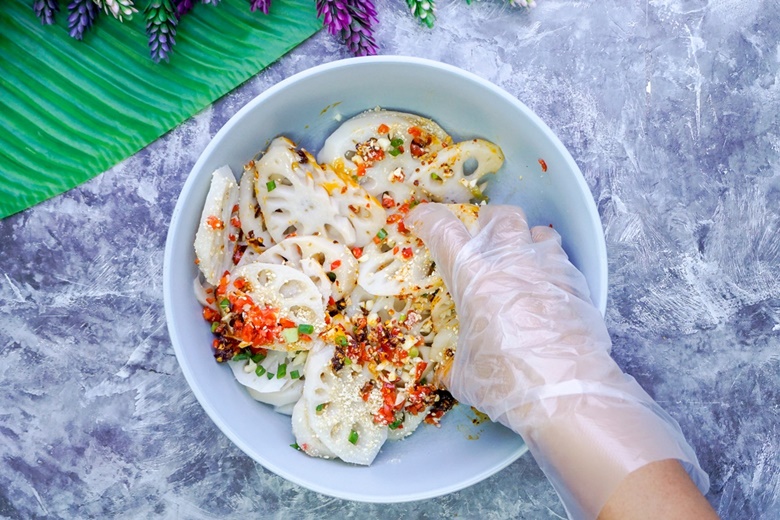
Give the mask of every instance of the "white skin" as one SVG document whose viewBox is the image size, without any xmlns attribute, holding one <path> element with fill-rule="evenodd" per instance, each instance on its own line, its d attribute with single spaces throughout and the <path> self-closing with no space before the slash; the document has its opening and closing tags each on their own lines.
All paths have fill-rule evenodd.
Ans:
<svg viewBox="0 0 780 520">
<path fill-rule="evenodd" d="M 610 356 L 611 341 L 600 312 L 591 303 L 585 278 L 569 261 L 557 232 L 548 227 L 529 228 L 524 213 L 517 207 L 488 205 L 481 209 L 477 226 L 469 231 L 443 204 L 420 204 L 405 221 L 426 244 L 453 298 L 460 321 L 459 348 L 445 381 L 452 394 L 461 402 L 474 406 L 522 436 L 557 491 L 571 518 L 717 518 L 700 492 L 708 488 L 709 482 L 678 426 L 631 377 L 623 373 Z"/>
</svg>

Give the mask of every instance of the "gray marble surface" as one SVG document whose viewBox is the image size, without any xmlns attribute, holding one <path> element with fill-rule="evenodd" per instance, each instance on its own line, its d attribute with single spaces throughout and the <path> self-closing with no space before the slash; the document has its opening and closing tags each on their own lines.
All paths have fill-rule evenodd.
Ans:
<svg viewBox="0 0 780 520">
<path fill-rule="evenodd" d="M 378 39 L 383 53 L 423 56 L 463 67 L 503 87 L 535 110 L 555 131 L 581 166 L 599 209 L 607 239 L 610 275 L 607 321 L 614 339 L 614 357 L 678 420 L 712 480 L 708 499 L 724 519 L 780 519 L 780 12 L 779 0 L 669 0 L 592 2 L 540 0 L 534 10 L 512 9 L 496 0 L 439 2 L 435 30 L 422 29 L 406 14 L 403 0 L 380 0 Z M 533 459 L 527 455 L 484 482 L 445 497 L 401 505 L 360 504 L 323 496 L 283 480 L 246 457 L 207 419 L 180 373 L 167 335 L 162 301 L 161 270 L 167 226 L 179 191 L 196 158 L 223 123 L 247 101 L 280 80 L 316 64 L 348 56 L 328 35 L 322 32 L 241 87 L 123 163 L 77 189 L 0 222 L 0 518 L 478 518 L 563 518 L 563 507 Z"/>
</svg>

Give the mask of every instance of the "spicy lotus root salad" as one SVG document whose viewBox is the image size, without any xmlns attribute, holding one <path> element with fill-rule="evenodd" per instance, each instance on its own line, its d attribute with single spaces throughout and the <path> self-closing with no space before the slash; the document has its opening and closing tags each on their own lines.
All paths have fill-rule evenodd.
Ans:
<svg viewBox="0 0 780 520">
<path fill-rule="evenodd" d="M 483 202 L 482 180 L 503 165 L 503 154 L 497 145 L 477 138 L 456 143 L 436 122 L 413 114 L 374 109 L 344 122 L 325 142 L 317 158 L 284 137 L 275 138 L 265 151 L 246 164 L 239 183 L 228 166 L 214 171 L 194 246 L 201 273 L 194 286 L 214 336 L 212 349 L 217 362 L 226 363 L 255 400 L 273 405 L 281 413 L 291 414 L 295 446 L 310 455 L 370 465 L 386 440 L 400 439 L 412 433 L 423 422 L 436 425 L 455 402 L 442 383 L 457 345 L 458 323 L 454 305 L 424 244 L 404 225 L 404 217 L 415 205 L 429 201 L 448 202 L 469 228 L 475 224 L 479 206 L 469 202 Z"/>
</svg>

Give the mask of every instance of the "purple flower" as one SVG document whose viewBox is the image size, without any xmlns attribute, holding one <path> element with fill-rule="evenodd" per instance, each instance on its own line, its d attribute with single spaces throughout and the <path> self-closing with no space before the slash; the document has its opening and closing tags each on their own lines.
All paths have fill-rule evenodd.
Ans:
<svg viewBox="0 0 780 520">
<path fill-rule="evenodd" d="M 151 57 L 156 62 L 165 61 L 169 61 L 169 54 L 175 44 L 176 26 L 178 22 L 177 9 L 172 0 L 151 0 L 144 12 L 146 20 L 146 30 Z"/>
<path fill-rule="evenodd" d="M 250 10 L 253 12 L 258 9 L 265 14 L 269 13 L 270 6 L 271 4 L 271 0 L 249 0 L 250 6 Z"/>
<path fill-rule="evenodd" d="M 99 7 L 91 0 L 73 0 L 68 6 L 69 15 L 68 20 L 69 35 L 78 40 L 82 40 L 85 32 L 91 28 L 100 11 Z"/>
<path fill-rule="evenodd" d="M 189 12 L 193 7 L 193 0 L 176 0 L 175 2 L 176 6 L 176 10 L 178 18 L 180 18 Z"/>
<path fill-rule="evenodd" d="M 369 26 L 378 22 L 376 10 L 371 0 L 348 0 L 350 14 L 361 21 L 364 25 Z"/>
<path fill-rule="evenodd" d="M 363 25 L 359 21 L 354 21 L 348 28 L 341 31 L 341 37 L 349 50 L 356 56 L 377 55 L 378 48 L 373 36 L 371 28 Z"/>
<path fill-rule="evenodd" d="M 315 0 L 318 18 L 322 18 L 324 25 L 332 35 L 338 35 L 352 53 L 358 56 L 372 55 L 376 54 L 378 49 L 374 39 L 372 25 L 378 23 L 376 10 L 371 0 Z"/>
<path fill-rule="evenodd" d="M 372 25 L 378 23 L 377 14 L 374 6 L 371 0 L 346 0 L 348 12 L 352 19 L 352 22 L 340 31 L 340 35 L 345 44 L 354 55 L 359 56 L 375 55 L 379 51 L 373 36 L 373 32 Z"/>
<path fill-rule="evenodd" d="M 331 35 L 336 35 L 350 25 L 352 21 L 346 2 L 347 0 L 316 0 L 317 17 L 323 18 L 323 24 Z"/>
<path fill-rule="evenodd" d="M 33 8 L 36 15 L 40 20 L 42 25 L 46 25 L 53 24 L 54 22 L 55 13 L 59 11 L 59 0 L 35 0 L 33 3 Z"/>
</svg>

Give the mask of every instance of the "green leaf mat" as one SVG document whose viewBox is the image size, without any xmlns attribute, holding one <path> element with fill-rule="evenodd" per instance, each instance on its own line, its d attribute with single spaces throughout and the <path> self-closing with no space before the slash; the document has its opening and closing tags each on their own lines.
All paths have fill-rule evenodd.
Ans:
<svg viewBox="0 0 780 520">
<path fill-rule="evenodd" d="M 0 218 L 6 217 L 78 185 L 122 161 L 257 73 L 322 28 L 312 0 L 273 0 L 270 15 L 250 11 L 248 0 L 222 0 L 218 6 L 199 4 L 179 22 L 176 46 L 168 63 L 155 64 L 149 57 L 143 12 L 122 24 L 103 12 L 81 43 L 67 35 L 67 0 L 61 0 L 55 25 L 42 26 L 31 8 L 32 0 L 1 0 L 0 5 Z M 140 12 L 148 0 L 136 0 Z"/>
</svg>

